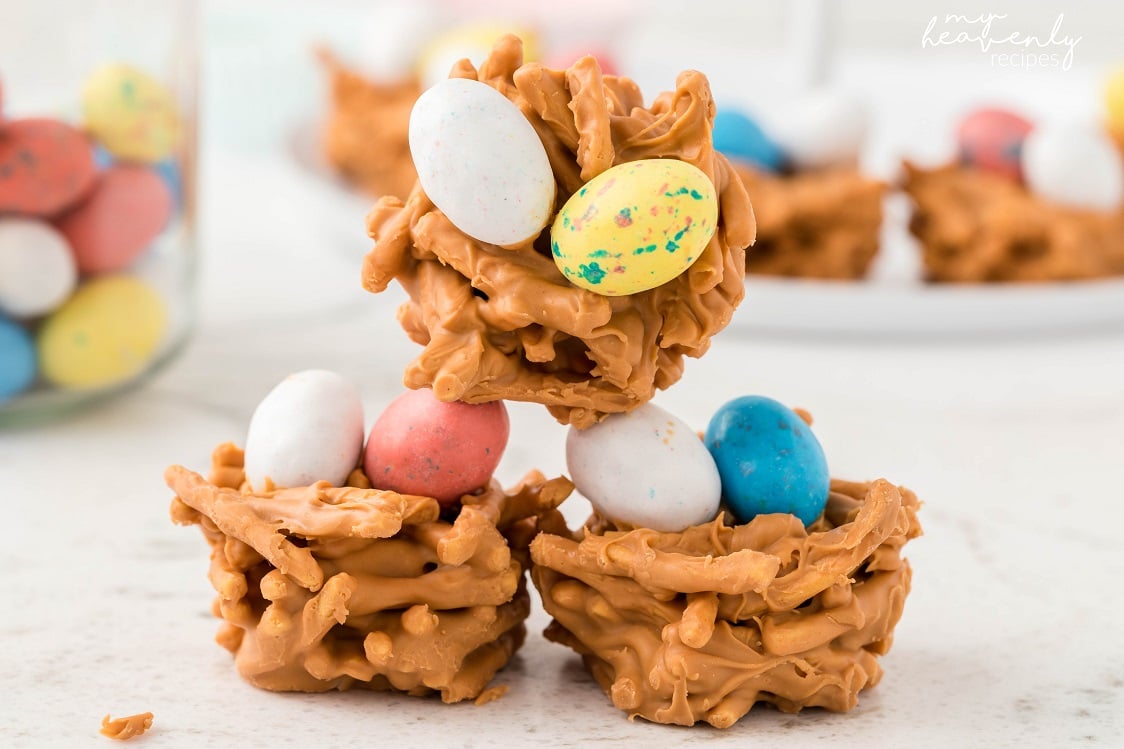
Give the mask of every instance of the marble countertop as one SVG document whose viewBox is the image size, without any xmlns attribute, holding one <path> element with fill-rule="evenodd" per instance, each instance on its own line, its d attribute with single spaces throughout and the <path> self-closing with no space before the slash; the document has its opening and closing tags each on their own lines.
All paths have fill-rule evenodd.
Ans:
<svg viewBox="0 0 1124 749">
<path fill-rule="evenodd" d="M 759 707 L 725 733 L 701 725 L 689 730 L 629 721 L 610 704 L 570 651 L 541 638 L 547 618 L 536 604 L 526 645 L 494 683 L 511 686 L 504 698 L 481 707 L 379 693 L 271 694 L 242 683 L 227 652 L 215 645 L 206 546 L 196 529 L 172 526 L 161 472 L 171 462 L 202 470 L 215 443 L 244 440 L 247 420 L 259 398 L 287 372 L 312 367 L 333 368 L 362 384 L 369 420 L 399 392 L 401 371 L 415 351 L 393 320 L 397 293 L 374 298 L 358 289 L 358 261 L 365 248 L 361 202 L 326 187 L 289 159 L 264 157 L 215 142 L 204 150 L 201 303 L 197 331 L 181 358 L 153 382 L 125 398 L 52 425 L 0 433 L 0 497 L 8 529 L 0 553 L 8 593 L 0 620 L 0 669 L 6 684 L 0 706 L 0 745 L 42 748 L 106 745 L 97 732 L 102 715 L 153 711 L 156 724 L 138 746 L 335 746 L 352 743 L 481 747 L 497 745 L 806 745 L 830 739 L 832 747 L 1119 745 L 1124 731 L 1124 604 L 1117 592 L 1124 568 L 1119 532 L 1124 520 L 1124 327 L 1042 336 L 923 340 L 722 334 L 706 358 L 689 362 L 683 382 L 656 401 L 698 427 L 724 400 L 751 391 L 811 409 L 835 476 L 860 479 L 884 476 L 920 494 L 925 535 L 907 547 L 915 582 L 879 687 L 862 694 L 858 708 L 845 716 L 813 710 L 794 716 Z M 512 406 L 513 440 L 498 473 L 507 482 L 536 466 L 549 474 L 563 471 L 564 431 L 536 406 Z M 566 504 L 567 518 L 577 523 L 589 509 L 579 498 Z"/>
</svg>

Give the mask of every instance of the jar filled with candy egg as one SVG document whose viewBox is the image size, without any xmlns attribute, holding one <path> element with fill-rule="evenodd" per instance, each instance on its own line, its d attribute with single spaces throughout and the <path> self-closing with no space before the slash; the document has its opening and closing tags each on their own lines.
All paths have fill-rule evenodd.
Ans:
<svg viewBox="0 0 1124 749">
<path fill-rule="evenodd" d="M 126 390 L 172 358 L 185 339 L 191 323 L 194 276 L 196 17 L 191 0 L 39 0 L 5 8 L 0 26 L 0 424 L 36 420 L 62 413 L 74 406 Z"/>
</svg>

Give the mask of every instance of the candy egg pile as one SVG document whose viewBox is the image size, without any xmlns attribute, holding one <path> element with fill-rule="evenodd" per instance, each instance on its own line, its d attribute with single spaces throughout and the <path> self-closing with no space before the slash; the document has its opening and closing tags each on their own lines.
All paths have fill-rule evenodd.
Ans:
<svg viewBox="0 0 1124 749">
<path fill-rule="evenodd" d="M 741 524 L 760 514 L 791 513 L 807 526 L 821 516 L 828 497 L 830 479 L 822 448 L 800 415 L 773 400 L 758 396 L 747 396 L 728 402 L 711 418 L 704 441 L 679 419 L 650 403 L 624 414 L 614 414 L 585 431 L 571 428 L 567 440 L 567 466 L 576 489 L 589 500 L 600 515 L 620 524 L 674 533 L 715 519 L 722 506 Z"/>
<path fill-rule="evenodd" d="M 1110 212 L 1124 208 L 1124 161 L 1108 134 L 1092 126 L 1085 127 L 1071 124 L 1033 123 L 1017 113 L 994 108 L 976 110 L 966 116 L 958 128 L 958 139 L 961 161 L 964 165 L 995 174 L 1025 185 L 1029 191 L 1047 200 L 1082 210 Z"/>
<path fill-rule="evenodd" d="M 162 236 L 178 230 L 177 214 L 183 204 L 178 151 L 183 139 L 183 125 L 176 100 L 165 86 L 139 69 L 123 64 L 107 64 L 95 70 L 81 90 L 82 122 L 73 125 L 50 117 L 0 118 L 0 332 L 0 403 L 36 385 L 74 391 L 113 387 L 139 374 L 153 361 L 167 337 L 170 314 L 168 301 L 136 268 Z"/>
<path fill-rule="evenodd" d="M 851 165 L 857 161 L 868 128 L 866 108 L 862 101 L 843 91 L 825 89 L 810 91 L 784 106 L 778 106 L 771 112 L 767 122 L 759 124 L 747 113 L 726 105 L 720 107 L 714 122 L 713 138 L 715 149 L 732 159 L 744 161 L 761 170 L 774 173 L 786 170 L 809 170 Z"/>
<path fill-rule="evenodd" d="M 323 370 L 309 370 L 289 375 L 260 402 L 251 419 L 245 446 L 245 477 L 254 491 L 306 486 L 322 481 L 334 486 L 343 486 L 352 471 L 361 465 L 373 488 L 430 497 L 447 506 L 487 485 L 505 450 L 509 434 L 509 419 L 502 401 L 478 405 L 438 401 L 430 390 L 407 391 L 389 404 L 375 422 L 364 447 L 364 415 L 359 393 L 354 385 L 337 374 Z M 0 348 L 4 345 L 3 332 L 0 328 Z"/>
</svg>

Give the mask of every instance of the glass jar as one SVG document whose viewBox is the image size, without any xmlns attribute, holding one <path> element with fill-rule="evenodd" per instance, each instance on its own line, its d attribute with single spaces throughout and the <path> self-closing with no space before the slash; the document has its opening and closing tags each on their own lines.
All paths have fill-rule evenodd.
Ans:
<svg viewBox="0 0 1124 749">
<path fill-rule="evenodd" d="M 131 387 L 171 359 L 182 346 L 192 322 L 195 278 L 196 53 L 196 6 L 191 0 L 19 0 L 5 6 L 0 27 L 0 424 L 39 420 Z"/>
</svg>

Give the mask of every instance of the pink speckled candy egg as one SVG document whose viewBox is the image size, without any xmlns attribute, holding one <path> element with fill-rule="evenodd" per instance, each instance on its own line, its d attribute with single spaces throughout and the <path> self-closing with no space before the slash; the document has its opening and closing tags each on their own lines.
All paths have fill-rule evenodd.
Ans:
<svg viewBox="0 0 1124 749">
<path fill-rule="evenodd" d="M 57 225 L 72 247 L 80 271 L 87 274 L 112 272 L 126 267 L 139 257 L 166 226 L 173 209 L 173 198 L 165 181 L 154 171 L 145 167 L 117 165 L 108 168 L 101 175 L 90 197 L 80 205 L 60 218 Z"/>
<path fill-rule="evenodd" d="M 970 113 L 961 122 L 957 130 L 957 137 L 961 163 L 1018 181 L 1024 179 L 1020 160 L 1023 144 L 1033 125 L 1029 120 L 1013 112 L 995 108 L 983 108 Z"/>
<path fill-rule="evenodd" d="M 391 403 L 374 424 L 366 446 L 364 469 L 374 488 L 433 497 L 446 506 L 486 485 L 497 467 L 507 443 L 509 434 L 509 421 L 505 405 L 500 401 L 483 404 L 438 401 L 429 388 L 405 392 Z"/>
<path fill-rule="evenodd" d="M 88 192 L 94 183 L 96 171 L 91 147 L 85 136 L 65 123 L 45 118 L 31 118 L 0 123 L 0 214 L 12 213 L 38 217 L 52 216 L 68 208 Z"/>
</svg>

